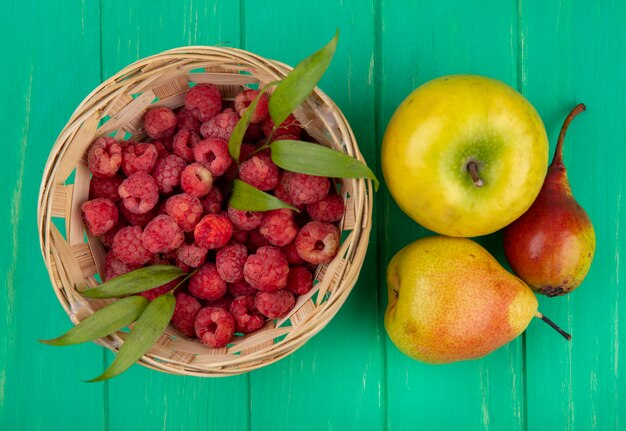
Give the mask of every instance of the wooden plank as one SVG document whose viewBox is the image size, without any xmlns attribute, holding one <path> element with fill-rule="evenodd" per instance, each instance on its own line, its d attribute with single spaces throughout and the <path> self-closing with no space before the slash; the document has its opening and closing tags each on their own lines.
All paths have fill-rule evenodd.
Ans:
<svg viewBox="0 0 626 431">
<path fill-rule="evenodd" d="M 545 122 L 553 150 L 563 118 L 576 103 L 584 102 L 588 109 L 573 122 L 565 142 L 564 157 L 574 195 L 594 223 L 597 239 L 597 250 L 589 275 L 580 288 L 567 296 L 556 298 L 540 298 L 540 307 L 545 314 L 571 331 L 573 338 L 569 344 L 539 322 L 531 324 L 527 336 L 527 373 L 528 429 L 605 430 L 623 429 L 626 425 L 626 363 L 623 359 L 626 304 L 625 284 L 626 262 L 623 255 L 626 245 L 624 199 L 626 177 L 623 162 L 626 152 L 626 125 L 623 120 L 625 87 L 623 71 L 626 66 L 626 30 L 623 25 L 626 15 L 625 3 L 618 1 L 591 3 L 580 0 L 569 2 L 544 2 L 532 0 L 522 2 L 521 17 L 521 32 L 524 43 L 521 81 L 524 92 L 536 106 Z"/>
<path fill-rule="evenodd" d="M 372 235 L 369 251 L 359 281 L 342 309 L 328 326 L 294 354 L 275 364 L 251 374 L 251 417 L 253 429 L 291 430 L 295 427 L 306 430 L 333 429 L 376 429 L 382 426 L 381 393 L 383 385 L 382 376 L 382 319 L 377 308 L 377 279 L 376 238 Z M 374 12 L 373 5 L 354 0 L 305 2 L 283 2 L 280 7 L 267 7 L 264 1 L 247 0 L 245 4 L 245 48 L 264 56 L 294 65 L 329 41 L 338 25 L 341 32 L 336 54 L 320 85 L 344 112 L 353 127 L 360 148 L 369 164 L 375 168 L 378 154 L 374 130 L 375 117 L 373 67 L 374 37 Z M 274 23 L 262 26 L 260 31 L 259 23 Z"/>
<path fill-rule="evenodd" d="M 248 380 L 246 376 L 233 377 L 222 379 L 207 379 L 173 376 L 136 366 L 126 374 L 110 381 L 108 391 L 108 418 L 111 429 L 205 429 L 246 430 L 248 426 Z M 239 41 L 239 11 L 237 2 L 220 2 L 216 1 L 198 2 L 128 2 L 115 0 L 104 2 L 102 7 L 103 67 L 103 78 L 109 77 L 128 64 L 138 59 L 168 49 L 186 45 L 207 44 L 218 44 L 237 45 Z"/>
<path fill-rule="evenodd" d="M 57 135 L 79 102 L 99 81 L 99 11 L 97 3 L 74 1 L 60 3 L 27 1 L 21 2 L 0 2 L 0 38 L 5 62 L 0 69 L 0 84 L 5 102 L 0 107 L 5 145 L 0 172 L 5 204 L 0 206 L 0 236 L 4 243 L 0 250 L 0 399 L 0 429 L 64 429 L 70 426 L 77 429 L 100 429 L 104 427 L 102 386 L 84 384 L 81 379 L 98 374 L 102 368 L 102 350 L 92 344 L 69 348 L 54 348 L 37 343 L 36 339 L 53 338 L 68 330 L 71 324 L 54 294 L 41 257 L 36 226 L 36 198 L 39 191 L 42 169 Z"/>
<path fill-rule="evenodd" d="M 453 73 L 472 73 L 490 76 L 515 86 L 516 80 L 517 39 L 516 28 L 517 12 L 514 2 L 434 2 L 426 1 L 404 2 L 396 0 L 385 2 L 382 7 L 381 46 L 382 61 L 380 81 L 381 90 L 379 119 L 382 132 L 398 105 L 411 91 L 430 79 Z M 386 426 L 390 429 L 503 429 L 512 430 L 524 428 L 522 349 L 520 338 L 483 359 L 442 366 L 433 366 L 417 362 L 403 355 L 387 337 L 385 341 L 387 358 Z M 384 205 L 384 222 L 378 233 L 381 244 L 383 266 L 401 248 L 416 239 L 431 234 L 404 215 L 384 189 L 378 205 Z M 479 239 L 501 260 L 501 246 L 496 236 Z M 383 298 L 382 305 L 386 305 L 386 287 L 383 281 L 380 287 Z"/>
</svg>

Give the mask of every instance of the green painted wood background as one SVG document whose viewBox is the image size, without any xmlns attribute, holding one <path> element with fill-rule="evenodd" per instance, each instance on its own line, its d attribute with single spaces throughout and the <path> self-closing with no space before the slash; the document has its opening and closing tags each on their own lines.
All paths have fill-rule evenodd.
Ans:
<svg viewBox="0 0 626 431">
<path fill-rule="evenodd" d="M 626 429 L 626 292 L 626 259 L 619 256 L 626 250 L 625 217 L 622 202 L 625 182 L 626 126 L 624 119 L 626 95 L 626 4 L 619 0 L 400 1 L 328 0 L 280 2 L 253 0 L 164 1 L 72 0 L 55 2 L 4 0 L 0 3 L 0 121 L 2 125 L 0 176 L 5 198 L 0 210 L 0 430 L 195 430 L 385 429 L 600 430 Z M 223 379 L 204 379 L 169 376 L 138 367 L 105 384 L 85 384 L 81 380 L 98 374 L 113 357 L 94 344 L 58 349 L 37 344 L 36 339 L 57 335 L 68 328 L 68 322 L 53 293 L 40 256 L 36 228 L 36 201 L 43 166 L 53 142 L 73 110 L 90 90 L 133 60 L 170 48 L 190 44 L 219 44 L 241 47 L 292 65 L 328 40 L 337 27 L 342 30 L 337 55 L 320 86 L 337 102 L 350 121 L 366 159 L 379 172 L 379 148 L 384 129 L 395 108 L 410 91 L 429 79 L 448 73 L 478 73 L 501 79 L 518 89 L 536 106 L 545 123 L 553 147 L 563 117 L 576 102 L 586 102 L 588 109 L 571 127 L 564 153 L 575 194 L 596 225 L 598 247 L 595 260 L 583 287 L 567 297 L 540 300 L 541 309 L 573 333 L 572 343 L 566 343 L 544 325 L 533 322 L 523 336 L 484 359 L 445 366 L 430 366 L 407 359 L 388 341 L 381 322 L 386 299 L 383 269 L 397 249 L 428 232 L 403 215 L 383 187 L 376 196 L 375 229 L 362 275 L 348 302 L 328 327 L 290 357 L 251 374 Z M 498 233 L 481 239 L 500 260 L 503 256 Z"/>
</svg>

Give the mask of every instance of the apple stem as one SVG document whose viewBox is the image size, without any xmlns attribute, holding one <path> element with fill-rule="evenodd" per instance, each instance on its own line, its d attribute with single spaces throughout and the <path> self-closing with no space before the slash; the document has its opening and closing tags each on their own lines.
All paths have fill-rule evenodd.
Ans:
<svg viewBox="0 0 626 431">
<path fill-rule="evenodd" d="M 467 164 L 467 168 L 472 178 L 473 184 L 477 187 L 482 187 L 484 183 L 483 182 L 478 173 L 478 167 L 475 161 L 471 161 Z"/>
<path fill-rule="evenodd" d="M 566 118 L 564 122 L 560 131 L 552 163 L 551 165 L 558 166 L 563 166 L 562 151 L 563 144 L 566 133 L 571 122 L 577 115 L 586 110 L 586 106 L 582 103 L 580 103 L 572 109 Z"/>
<path fill-rule="evenodd" d="M 561 335 L 566 339 L 569 341 L 571 340 L 571 335 L 563 330 L 558 325 L 538 311 L 534 316 L 542 320 L 554 329 Z"/>
</svg>

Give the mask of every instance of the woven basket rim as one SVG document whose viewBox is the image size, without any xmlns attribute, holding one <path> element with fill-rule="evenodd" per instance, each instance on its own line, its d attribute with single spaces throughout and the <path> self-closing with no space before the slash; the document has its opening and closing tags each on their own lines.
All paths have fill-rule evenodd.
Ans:
<svg viewBox="0 0 626 431">
<path fill-rule="evenodd" d="M 89 237 L 87 244 L 82 241 L 82 221 L 76 218 L 76 206 L 80 196 L 85 194 L 83 152 L 78 150 L 85 137 L 92 138 L 98 132 L 97 123 L 118 101 L 129 97 L 127 91 L 142 88 L 149 94 L 190 76 L 189 71 L 199 64 L 221 65 L 227 72 L 211 72 L 205 67 L 204 75 L 217 76 L 224 73 L 234 80 L 237 76 L 228 66 L 235 64 L 251 73 L 250 79 L 281 78 L 292 69 L 288 66 L 238 48 L 203 46 L 186 46 L 168 50 L 133 62 L 100 84 L 81 101 L 58 136 L 46 162 L 38 199 L 38 226 L 42 254 L 55 294 L 74 325 L 94 311 L 93 304 L 78 295 L 71 281 L 78 281 L 80 288 L 98 283 L 92 275 L 85 275 L 86 261 L 97 269 L 101 257 L 98 252 L 99 240 Z M 237 346 L 211 354 L 194 354 L 196 347 L 166 330 L 160 340 L 138 363 L 166 373 L 207 377 L 219 377 L 244 373 L 275 362 L 294 352 L 328 323 L 344 303 L 357 280 L 367 248 L 371 227 L 372 181 L 363 179 L 344 179 L 346 204 L 353 212 L 347 235 L 336 258 L 317 273 L 320 279 L 318 296 L 324 294 L 322 299 L 305 298 L 291 318 L 291 326 L 263 329 L 237 341 L 242 345 L 251 346 L 238 352 Z M 299 110 L 299 115 L 312 121 L 303 125 L 308 132 L 316 132 L 331 145 L 364 162 L 353 133 L 343 113 L 323 91 L 317 87 Z M 123 334 L 118 333 L 95 342 L 116 352 L 123 341 Z M 64 215 L 68 232 L 65 239 L 52 222 L 52 216 Z M 130 112 L 133 104 L 138 105 L 137 98 L 127 102 L 109 121 L 125 109 Z M 75 168 L 76 182 L 72 184 L 65 182 L 70 171 Z M 174 343 L 177 347 L 185 346 L 187 355 L 178 356 L 178 349 L 172 353 Z M 176 98 L 185 91 L 179 92 L 159 99 L 158 103 Z M 271 333 L 286 332 L 277 343 Z M 293 319 L 303 310 L 303 319 L 296 324 Z M 348 210 L 341 227 L 347 227 Z"/>
</svg>

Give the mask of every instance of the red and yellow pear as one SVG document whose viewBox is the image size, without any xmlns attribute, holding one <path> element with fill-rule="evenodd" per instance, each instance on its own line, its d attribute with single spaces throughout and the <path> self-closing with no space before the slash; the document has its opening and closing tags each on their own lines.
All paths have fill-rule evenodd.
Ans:
<svg viewBox="0 0 626 431">
<path fill-rule="evenodd" d="M 522 280 L 506 271 L 483 247 L 469 239 L 437 236 L 418 239 L 399 251 L 392 259 L 387 268 L 387 279 L 389 300 L 384 320 L 386 331 L 393 342 L 404 354 L 421 361 L 438 364 L 478 358 L 486 355 L 514 339 L 525 330 L 533 317 L 541 318 L 569 339 L 568 335 L 537 311 L 538 303 L 532 291 Z"/>
</svg>

